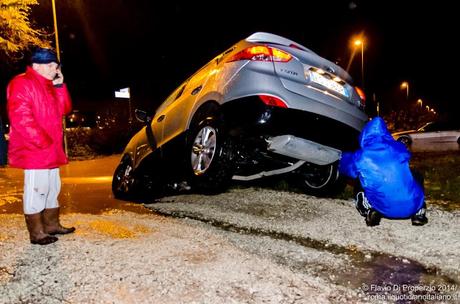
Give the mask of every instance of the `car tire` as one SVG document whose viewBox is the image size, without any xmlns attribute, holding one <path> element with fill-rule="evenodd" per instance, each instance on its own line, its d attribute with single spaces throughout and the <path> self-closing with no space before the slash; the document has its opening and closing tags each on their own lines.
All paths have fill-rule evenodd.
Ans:
<svg viewBox="0 0 460 304">
<path fill-rule="evenodd" d="M 115 197 L 119 199 L 131 199 L 139 196 L 139 182 L 136 178 L 133 167 L 132 162 L 129 157 L 124 157 L 116 169 L 112 181 L 112 191 Z"/>
<path fill-rule="evenodd" d="M 305 193 L 317 196 L 334 196 L 342 192 L 346 185 L 345 179 L 339 176 L 338 169 L 338 162 L 328 165 L 323 166 L 307 163 L 302 167 L 299 173 L 299 182 L 300 186 Z"/>
<path fill-rule="evenodd" d="M 215 111 L 201 113 L 194 121 L 193 125 L 190 129 L 189 136 L 187 142 L 187 153 L 186 158 L 190 179 L 190 183 L 194 191 L 209 193 L 216 193 L 224 191 L 228 186 L 233 175 L 233 165 L 232 158 L 233 150 L 230 139 L 225 132 L 222 120 L 217 111 Z"/>
</svg>

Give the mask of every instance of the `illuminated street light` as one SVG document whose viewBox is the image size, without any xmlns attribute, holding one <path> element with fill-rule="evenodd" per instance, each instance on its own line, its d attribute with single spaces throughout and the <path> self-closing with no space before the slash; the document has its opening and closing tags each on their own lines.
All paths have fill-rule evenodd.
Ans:
<svg viewBox="0 0 460 304">
<path fill-rule="evenodd" d="M 362 39 L 358 39 L 354 40 L 354 45 L 358 47 L 359 45 L 361 48 L 361 85 L 364 89 L 364 40 Z"/>
<path fill-rule="evenodd" d="M 417 102 L 418 106 L 419 104 L 421 108 L 423 107 L 423 103 L 422 99 L 418 99 Z"/>
<path fill-rule="evenodd" d="M 401 89 L 405 89 L 406 91 L 406 98 L 408 101 L 409 97 L 409 83 L 406 81 L 405 81 L 401 83 L 400 87 Z"/>
</svg>

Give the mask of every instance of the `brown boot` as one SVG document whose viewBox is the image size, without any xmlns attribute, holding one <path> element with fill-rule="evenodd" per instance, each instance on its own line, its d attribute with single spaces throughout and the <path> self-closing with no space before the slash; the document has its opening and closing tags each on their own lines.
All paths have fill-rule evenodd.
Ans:
<svg viewBox="0 0 460 304">
<path fill-rule="evenodd" d="M 45 232 L 51 235 L 62 234 L 67 234 L 71 233 L 75 231 L 75 228 L 73 227 L 68 228 L 64 227 L 60 224 L 59 217 L 59 207 L 55 208 L 44 209 L 43 216 L 44 214 L 44 228 Z"/>
<path fill-rule="evenodd" d="M 58 238 L 45 233 L 43 223 L 42 213 L 37 213 L 35 214 L 25 214 L 25 219 L 27 227 L 29 232 L 30 238 L 30 242 L 33 244 L 45 245 L 50 244 L 56 242 Z"/>
</svg>

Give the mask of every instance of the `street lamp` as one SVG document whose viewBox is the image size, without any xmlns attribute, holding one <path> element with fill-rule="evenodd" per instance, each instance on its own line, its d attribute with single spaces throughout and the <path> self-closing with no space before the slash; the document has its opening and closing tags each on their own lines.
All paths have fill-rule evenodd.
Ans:
<svg viewBox="0 0 460 304">
<path fill-rule="evenodd" d="M 60 62 L 60 56 L 59 39 L 58 32 L 57 19 L 56 8 L 55 4 L 55 0 L 52 0 L 52 4 L 53 20 L 55 36 L 55 41 L 57 58 Z"/>
<path fill-rule="evenodd" d="M 417 102 L 418 106 L 419 104 L 421 108 L 423 107 L 423 103 L 422 99 L 418 99 Z"/>
<path fill-rule="evenodd" d="M 53 21 L 55 36 L 56 53 L 58 61 L 61 62 L 60 57 L 59 37 L 58 35 L 57 16 L 56 11 L 55 0 L 51 0 L 52 4 Z M 62 120 L 63 129 L 63 133 L 64 149 L 66 155 L 68 155 L 68 145 L 66 133 L 66 117 L 64 116 Z"/>
<path fill-rule="evenodd" d="M 362 39 L 357 39 L 354 41 L 354 45 L 358 47 L 359 45 L 361 48 L 361 85 L 364 89 L 364 40 Z"/>
<path fill-rule="evenodd" d="M 400 87 L 401 89 L 405 89 L 406 91 L 406 99 L 409 99 L 409 83 L 406 81 L 405 81 L 401 83 Z"/>
</svg>

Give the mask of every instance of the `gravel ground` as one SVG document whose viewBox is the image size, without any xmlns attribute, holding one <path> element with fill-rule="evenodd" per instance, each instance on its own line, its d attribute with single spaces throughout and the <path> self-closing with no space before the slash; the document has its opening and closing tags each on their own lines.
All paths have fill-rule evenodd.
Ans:
<svg viewBox="0 0 460 304">
<path fill-rule="evenodd" d="M 76 234 L 61 236 L 57 243 L 46 246 L 30 245 L 25 228 L 23 217 L 19 215 L 0 215 L 1 226 L 0 235 L 0 303 L 342 303 L 347 302 L 360 303 L 361 299 L 355 291 L 331 284 L 317 277 L 293 271 L 266 258 L 249 253 L 237 247 L 225 238 L 195 224 L 150 214 L 140 214 L 121 211 L 97 215 L 68 214 L 63 216 L 64 224 L 77 226 Z"/>
<path fill-rule="evenodd" d="M 425 285 L 440 282 L 454 286 L 450 293 L 458 296 L 460 269 L 460 237 L 458 233 L 460 215 L 459 211 L 447 212 L 429 206 L 429 224 L 423 227 L 412 227 L 409 220 L 383 220 L 380 226 L 372 228 L 366 226 L 350 201 L 324 199 L 293 193 L 262 189 L 251 188 L 247 189 L 234 189 L 220 195 L 210 196 L 192 194 L 167 197 L 146 206 L 159 213 L 176 216 L 182 219 L 118 210 L 97 215 L 72 213 L 63 215 L 64 224 L 77 226 L 77 233 L 60 237 L 57 243 L 47 246 L 30 245 L 23 217 L 15 214 L 0 214 L 0 303 L 369 303 L 371 294 L 356 286 L 356 282 L 383 284 L 379 276 L 391 278 L 377 267 L 375 272 L 363 272 L 359 265 L 380 255 L 396 256 L 401 266 L 419 264 L 435 273 L 433 281 L 423 281 Z M 429 303 L 459 303 L 450 300 Z M 373 303 L 394 303 L 384 299 Z"/>
<path fill-rule="evenodd" d="M 225 226 L 254 230 L 258 233 L 269 235 L 287 235 L 294 239 L 299 238 L 324 247 L 332 247 L 339 252 L 359 252 L 366 256 L 378 253 L 382 253 L 415 261 L 452 279 L 458 284 L 460 280 L 460 236 L 458 232 L 460 225 L 460 211 L 448 212 L 428 204 L 428 213 L 429 223 L 422 227 L 412 226 L 410 220 L 393 220 L 383 219 L 379 227 L 367 227 L 355 209 L 352 201 L 325 199 L 295 193 L 249 188 L 247 189 L 235 189 L 217 196 L 185 195 L 163 198 L 157 203 L 148 205 L 149 208 L 162 213 L 188 217 Z"/>
</svg>

